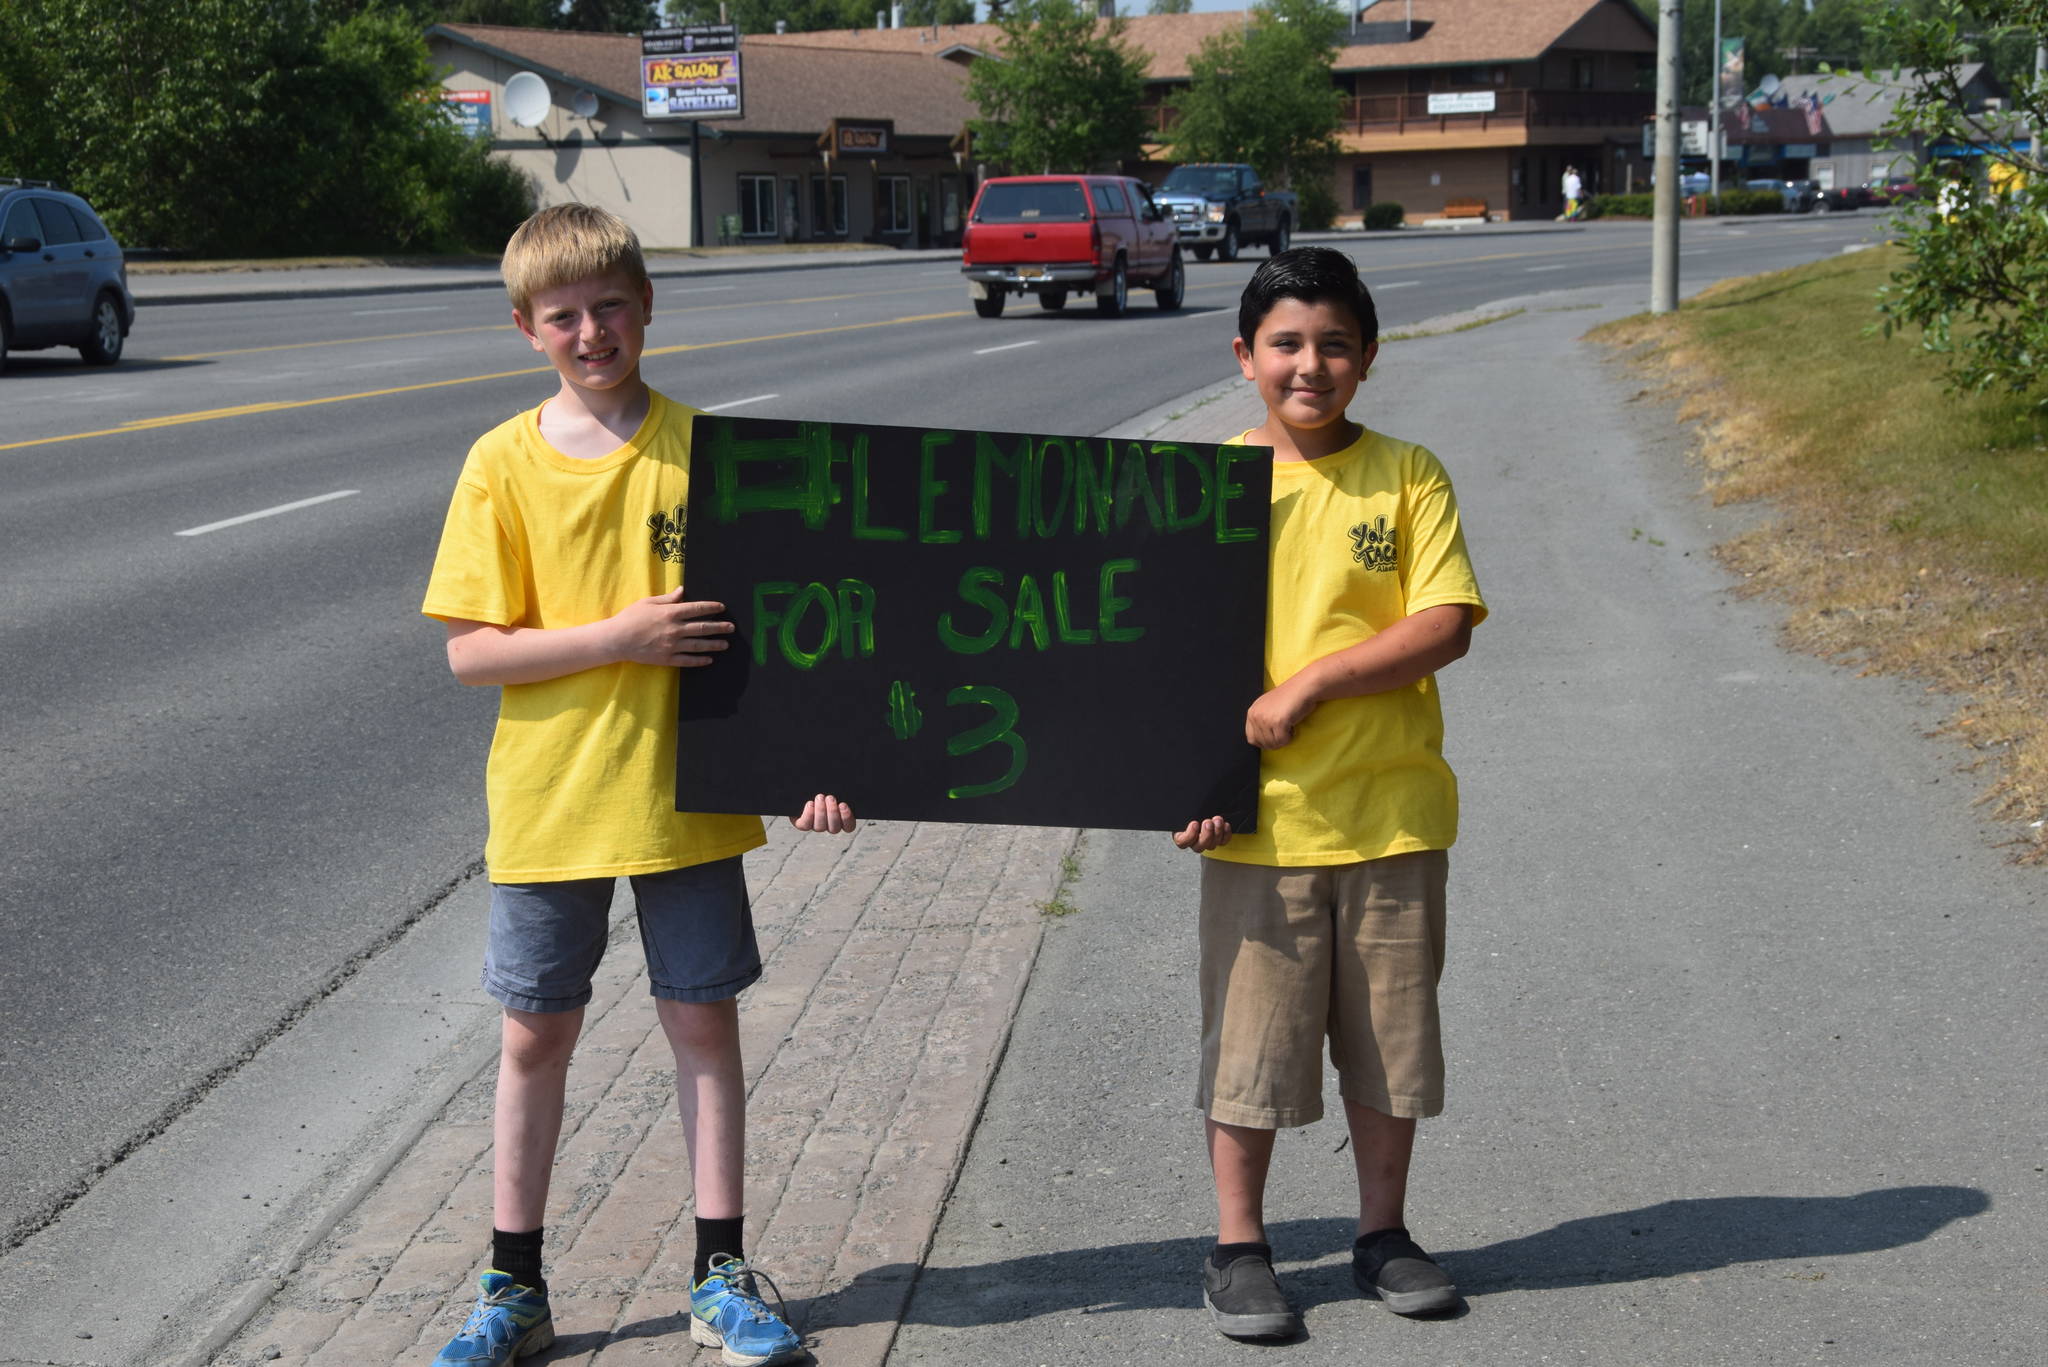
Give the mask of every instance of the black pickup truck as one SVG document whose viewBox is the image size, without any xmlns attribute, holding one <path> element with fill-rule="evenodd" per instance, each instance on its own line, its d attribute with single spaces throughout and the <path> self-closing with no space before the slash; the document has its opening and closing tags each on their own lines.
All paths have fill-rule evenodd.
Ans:
<svg viewBox="0 0 2048 1367">
<path fill-rule="evenodd" d="M 1213 252 L 1223 261 L 1235 260 L 1242 245 L 1264 243 L 1274 255 L 1287 249 L 1298 214 L 1296 195 L 1286 192 L 1266 190 L 1249 164 L 1187 163 L 1174 168 L 1153 197 L 1172 217 L 1180 243 L 1206 262 Z"/>
</svg>

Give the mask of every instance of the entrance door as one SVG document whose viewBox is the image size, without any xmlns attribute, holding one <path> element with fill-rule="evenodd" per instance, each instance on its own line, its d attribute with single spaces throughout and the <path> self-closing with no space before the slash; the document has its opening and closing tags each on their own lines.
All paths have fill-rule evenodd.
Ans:
<svg viewBox="0 0 2048 1367">
<path fill-rule="evenodd" d="M 802 238 L 802 198 L 799 179 L 792 177 L 783 177 L 782 184 L 781 240 L 794 243 Z"/>
<path fill-rule="evenodd" d="M 932 179 L 928 174 L 917 178 L 915 186 L 915 205 L 916 243 L 920 248 L 932 245 L 934 235 Z"/>
</svg>

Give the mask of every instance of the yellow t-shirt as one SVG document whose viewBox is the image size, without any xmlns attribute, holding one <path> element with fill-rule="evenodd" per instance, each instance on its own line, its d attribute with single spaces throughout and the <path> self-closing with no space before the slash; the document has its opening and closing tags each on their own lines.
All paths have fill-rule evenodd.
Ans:
<svg viewBox="0 0 2048 1367">
<path fill-rule="evenodd" d="M 422 611 L 439 619 L 460 618 L 509 627 L 561 628 L 603 620 L 636 600 L 672 590 L 681 583 L 692 409 L 652 392 L 647 416 L 629 443 L 596 460 L 572 459 L 541 437 L 538 406 L 489 431 L 471 448 L 456 486 Z M 758 815 L 679 814 L 674 809 L 679 684 L 676 668 L 622 662 L 536 683 L 505 685 L 487 771 L 490 828 L 486 857 L 493 882 L 524 883 L 657 872 L 735 855 L 765 842 Z"/>
<path fill-rule="evenodd" d="M 1450 481 L 1429 450 L 1366 430 L 1348 448 L 1314 461 L 1274 461 L 1265 686 L 1269 690 L 1317 659 L 1359 643 L 1404 617 L 1437 605 L 1471 604 L 1475 624 L 1487 614 L 1469 561 Z M 1443 723 L 1433 677 L 1401 689 L 1319 703 L 1286 747 L 1262 752 L 1258 832 L 1238 835 L 1208 857 L 1236 862 L 1282 866 L 1340 864 L 1453 845 L 1458 830 L 1456 779 L 1442 757 Z"/>
</svg>

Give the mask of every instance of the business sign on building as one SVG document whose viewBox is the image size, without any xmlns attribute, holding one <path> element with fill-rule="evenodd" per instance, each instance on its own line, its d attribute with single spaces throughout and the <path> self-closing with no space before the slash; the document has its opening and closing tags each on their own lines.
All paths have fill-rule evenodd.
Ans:
<svg viewBox="0 0 2048 1367">
<path fill-rule="evenodd" d="M 1496 106 L 1495 92 L 1487 90 L 1468 92 L 1432 93 L 1427 96 L 1427 112 L 1430 116 L 1495 112 Z"/>
<path fill-rule="evenodd" d="M 742 61 L 737 27 L 729 23 L 643 31 L 641 61 L 644 117 L 650 120 L 735 118 L 744 116 Z"/>
<path fill-rule="evenodd" d="M 453 122 L 468 136 L 474 138 L 488 137 L 493 133 L 492 114 L 492 92 L 487 89 L 471 90 L 446 90 L 443 94 L 444 108 Z"/>
<path fill-rule="evenodd" d="M 824 136 L 820 141 L 821 148 L 834 158 L 845 157 L 881 158 L 891 154 L 893 141 L 893 121 L 834 119 L 829 125 Z"/>
<path fill-rule="evenodd" d="M 1707 157 L 1711 155 L 1712 142 L 1710 121 L 1704 120 L 1681 120 L 1679 126 L 1680 140 L 1679 153 L 1685 157 Z M 1645 121 L 1642 127 L 1642 156 L 1647 159 L 1654 158 L 1656 129 L 1655 120 Z M 1726 159 L 1726 134 L 1724 129 L 1721 156 Z"/>
</svg>

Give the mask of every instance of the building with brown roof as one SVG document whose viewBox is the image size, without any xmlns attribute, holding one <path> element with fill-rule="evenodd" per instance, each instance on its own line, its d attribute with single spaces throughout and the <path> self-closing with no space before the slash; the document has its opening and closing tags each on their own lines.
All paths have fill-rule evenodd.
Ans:
<svg viewBox="0 0 2048 1367">
<path fill-rule="evenodd" d="M 1552 217 L 1562 211 L 1559 183 L 1566 164 L 1578 165 L 1590 193 L 1648 181 L 1640 147 L 1642 122 L 1653 113 L 1655 29 L 1629 0 L 1367 0 L 1334 57 L 1332 77 L 1347 99 L 1333 184 L 1340 222 L 1356 223 L 1369 203 L 1385 199 L 1403 204 L 1412 219 L 1435 217 L 1450 200 L 1484 201 L 1492 218 Z M 1162 138 L 1148 149 L 1155 161 L 1140 170 L 1156 180 L 1163 172 L 1172 93 L 1186 85 L 1201 45 L 1248 22 L 1243 11 L 1133 16 L 1122 20 L 1124 42 L 1148 58 L 1148 102 Z M 1002 31 L 992 24 L 785 34 L 750 38 L 748 44 L 783 48 L 827 46 L 869 52 L 921 53 L 958 65 L 1000 53 Z"/>
<path fill-rule="evenodd" d="M 907 51 L 762 45 L 749 36 L 742 45 L 743 115 L 696 120 L 648 118 L 643 111 L 639 36 L 443 23 L 426 31 L 433 58 L 448 67 L 442 83 L 473 129 L 493 137 L 493 149 L 533 176 L 542 205 L 573 199 L 600 204 L 622 215 L 650 248 L 731 241 L 865 240 L 913 245 L 957 242 L 972 178 L 952 149 L 973 109 L 964 96 L 965 68 Z M 514 123 L 505 105 L 505 85 L 522 71 L 544 80 L 549 97 L 542 118 L 529 128 Z"/>
<path fill-rule="evenodd" d="M 651 247 L 718 241 L 862 240 L 920 246 L 954 243 L 979 170 L 964 159 L 960 135 L 975 111 L 964 92 L 968 65 L 1001 56 L 1002 30 L 990 24 L 750 35 L 742 41 L 743 117 L 660 119 L 643 114 L 639 37 L 445 23 L 427 30 L 451 100 L 500 152 L 533 175 L 543 204 L 579 198 L 617 210 Z M 1397 201 L 1412 219 L 1434 218 L 1455 200 L 1497 219 L 1554 216 L 1562 210 L 1559 183 L 1566 164 L 1577 165 L 1590 193 L 1645 181 L 1640 128 L 1651 112 L 1655 33 L 1630 0 L 1381 0 L 1360 12 L 1335 55 L 1333 78 L 1345 97 L 1340 157 L 1329 186 L 1340 223 L 1357 223 L 1371 202 Z M 1169 97 L 1186 83 L 1202 43 L 1248 22 L 1244 12 L 1136 16 L 1123 21 L 1124 41 L 1148 58 L 1148 101 L 1159 136 L 1136 173 L 1163 176 L 1172 119 Z M 523 70 L 547 83 L 546 112 L 531 128 L 514 125 L 504 110 L 504 84 Z"/>
</svg>

